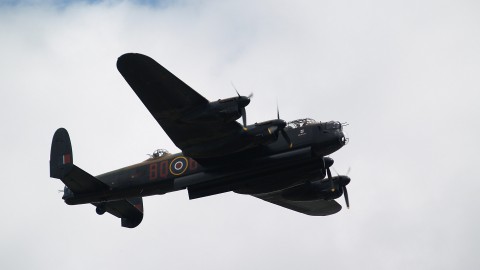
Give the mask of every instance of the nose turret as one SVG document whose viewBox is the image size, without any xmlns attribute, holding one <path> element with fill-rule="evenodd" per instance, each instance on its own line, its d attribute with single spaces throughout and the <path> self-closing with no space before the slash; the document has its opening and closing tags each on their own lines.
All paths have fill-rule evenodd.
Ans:
<svg viewBox="0 0 480 270">
<path fill-rule="evenodd" d="M 340 131 L 338 135 L 339 136 L 339 140 L 342 145 L 342 146 L 347 144 L 349 140 L 349 139 L 343 131 Z"/>
<path fill-rule="evenodd" d="M 314 150 L 317 155 L 324 156 L 328 155 L 336 151 L 342 147 L 347 144 L 348 140 L 343 131 L 343 126 L 340 122 L 336 121 L 331 121 L 329 122 L 325 122 L 318 124 L 318 128 L 319 132 L 317 137 L 315 141 Z"/>
</svg>

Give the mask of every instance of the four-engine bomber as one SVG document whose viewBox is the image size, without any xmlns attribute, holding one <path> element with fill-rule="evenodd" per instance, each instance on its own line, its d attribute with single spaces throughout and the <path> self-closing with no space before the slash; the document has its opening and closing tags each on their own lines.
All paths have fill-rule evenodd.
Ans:
<svg viewBox="0 0 480 270">
<path fill-rule="evenodd" d="M 250 102 L 251 96 L 238 96 L 213 102 L 207 100 L 151 58 L 140 54 L 131 53 L 120 56 L 116 67 L 155 119 L 182 152 L 177 154 L 171 154 L 164 150 L 157 151 L 148 159 L 143 162 L 94 177 L 74 164 L 71 142 L 68 132 L 63 127 L 56 131 L 53 138 L 50 159 L 50 176 L 61 180 L 65 185 L 63 199 L 69 205 L 92 203 L 96 208 L 96 212 L 101 215 L 107 212 L 121 219 L 122 226 L 132 228 L 138 226 L 143 218 L 143 197 L 187 189 L 190 200 L 231 191 L 252 196 L 307 215 L 321 216 L 333 214 L 341 210 L 341 206 L 334 199 L 344 195 L 347 207 L 349 204 L 347 187 L 351 179 L 347 176 L 332 176 L 330 170 L 333 160 L 327 156 L 343 147 L 348 141 L 343 132 L 343 124 L 335 121 L 317 122 L 309 118 L 286 122 L 277 114 L 277 118 L 248 126 L 245 108 Z M 236 122 L 241 117 L 243 125 Z"/>
</svg>

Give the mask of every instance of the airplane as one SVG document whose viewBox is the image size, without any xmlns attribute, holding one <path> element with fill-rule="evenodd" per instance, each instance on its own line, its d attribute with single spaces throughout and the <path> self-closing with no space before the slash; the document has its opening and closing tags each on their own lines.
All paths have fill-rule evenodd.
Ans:
<svg viewBox="0 0 480 270">
<path fill-rule="evenodd" d="M 250 96 L 242 96 L 237 92 L 237 96 L 210 102 L 150 57 L 136 53 L 127 53 L 117 59 L 117 69 L 164 131 L 182 152 L 173 155 L 165 150 L 157 150 L 146 161 L 97 176 L 93 176 L 74 164 L 70 137 L 66 129 L 60 127 L 53 136 L 50 157 L 50 177 L 60 179 L 65 185 L 62 198 L 67 205 L 90 204 L 95 206 L 97 214 L 102 215 L 107 212 L 121 219 L 121 226 L 134 229 L 142 222 L 144 214 L 142 197 L 163 194 L 186 189 L 190 200 L 232 191 L 239 194 L 249 195 L 294 211 L 313 216 L 326 216 L 339 212 L 343 207 L 334 200 L 344 195 L 346 206 L 349 207 L 347 187 L 351 179 L 345 175 L 332 176 L 330 168 L 334 162 L 329 155 L 343 147 L 348 141 L 343 131 L 344 124 L 337 121 L 319 122 L 306 118 L 287 122 L 281 119 L 277 108 L 277 118 L 247 126 L 245 107 L 250 103 Z M 242 123 L 235 121 L 242 118 Z"/>
</svg>

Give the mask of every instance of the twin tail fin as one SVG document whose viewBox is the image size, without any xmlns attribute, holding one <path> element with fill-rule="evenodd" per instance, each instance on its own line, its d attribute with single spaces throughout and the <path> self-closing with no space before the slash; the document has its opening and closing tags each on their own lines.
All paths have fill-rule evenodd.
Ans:
<svg viewBox="0 0 480 270">
<path fill-rule="evenodd" d="M 67 130 L 63 128 L 58 128 L 53 137 L 50 155 L 50 177 L 60 179 L 71 192 L 65 193 L 63 198 L 67 204 L 72 204 L 68 201 L 76 195 L 85 194 L 105 193 L 112 189 L 110 186 L 73 164 L 73 158 L 71 142 Z M 100 215 L 107 212 L 121 219 L 121 226 L 129 228 L 133 228 L 139 225 L 143 218 L 143 202 L 141 197 L 127 198 L 122 200 L 106 201 L 101 202 L 95 201 L 90 202 L 97 208 L 96 211 Z"/>
</svg>

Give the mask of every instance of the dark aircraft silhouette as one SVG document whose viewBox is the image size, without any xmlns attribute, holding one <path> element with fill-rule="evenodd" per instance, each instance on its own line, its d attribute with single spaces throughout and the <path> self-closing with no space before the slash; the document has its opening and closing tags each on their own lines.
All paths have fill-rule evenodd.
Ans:
<svg viewBox="0 0 480 270">
<path fill-rule="evenodd" d="M 119 71 L 152 115 L 175 144 L 183 152 L 172 155 L 165 151 L 157 151 L 148 159 L 140 163 L 94 177 L 74 164 L 71 143 L 68 132 L 60 127 L 53 136 L 50 159 L 50 176 L 61 180 L 65 185 L 63 199 L 69 205 L 92 203 L 96 208 L 96 212 L 101 215 L 107 212 L 121 219 L 121 225 L 130 228 L 138 226 L 143 218 L 143 197 L 187 189 L 190 200 L 231 191 L 241 194 L 247 194 L 286 208 L 309 215 L 322 216 L 334 214 L 343 208 L 334 199 L 344 195 L 347 207 L 349 203 L 346 186 L 351 181 L 348 176 L 332 176 L 330 170 L 333 160 L 327 156 L 344 146 L 347 142 L 341 122 L 319 122 L 306 118 L 287 123 L 281 119 L 277 109 L 277 119 L 247 125 L 245 108 L 250 102 L 250 97 L 239 95 L 231 98 L 210 102 L 151 58 L 140 54 L 129 53 L 121 56 L 116 63 Z M 241 117 L 243 125 L 235 121 Z"/>
</svg>

